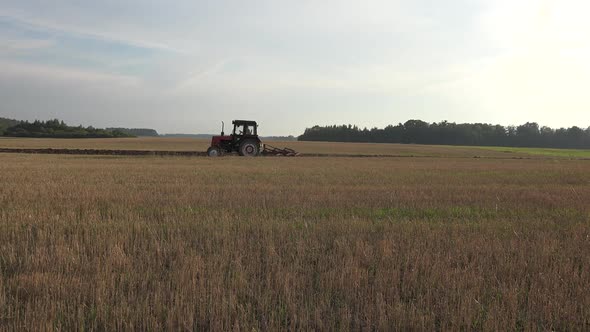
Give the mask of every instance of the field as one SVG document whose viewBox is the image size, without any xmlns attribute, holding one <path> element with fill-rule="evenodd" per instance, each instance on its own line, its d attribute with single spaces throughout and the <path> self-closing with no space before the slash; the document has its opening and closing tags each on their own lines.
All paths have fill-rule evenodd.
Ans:
<svg viewBox="0 0 590 332">
<path fill-rule="evenodd" d="M 508 154 L 517 153 L 523 153 L 527 154 L 554 157 L 581 158 L 590 159 L 590 150 L 570 149 L 561 149 L 539 148 L 518 148 L 496 147 L 485 147 L 484 149 L 503 152 Z"/>
<path fill-rule="evenodd" d="M 215 158 L 80 156 L 0 154 L 0 330 L 346 330 L 353 329 L 374 330 L 410 329 L 415 330 L 588 330 L 590 324 L 590 160 L 489 149 L 378 144 L 282 143 L 306 153 L 361 154 L 389 155 L 384 157 Z M 182 139 L 92 140 L 47 140 L 1 139 L 0 147 L 46 147 L 203 150 L 208 142 Z"/>
<path fill-rule="evenodd" d="M 310 155 L 318 154 L 341 155 L 349 155 L 413 157 L 478 158 L 511 159 L 536 158 L 538 159 L 549 158 L 590 159 L 590 150 L 558 149 L 497 147 L 438 146 L 403 144 L 355 143 L 312 142 L 281 142 L 269 141 L 270 145 L 281 147 L 290 147 L 303 154 Z M 28 139 L 0 137 L 0 148 L 44 149 L 42 148 L 65 149 L 139 150 L 162 151 L 196 151 L 205 152 L 209 146 L 211 140 L 187 138 L 153 138 L 149 137 L 135 138 L 95 139 Z"/>
</svg>

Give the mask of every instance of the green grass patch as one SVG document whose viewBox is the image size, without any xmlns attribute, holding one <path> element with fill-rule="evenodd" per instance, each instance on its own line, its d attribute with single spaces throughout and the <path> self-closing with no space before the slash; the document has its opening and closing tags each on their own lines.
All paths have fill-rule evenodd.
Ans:
<svg viewBox="0 0 590 332">
<path fill-rule="evenodd" d="M 590 150 L 574 149 L 566 149 L 544 148 L 535 148 L 513 147 L 480 147 L 478 148 L 483 149 L 501 152 L 510 153 L 522 153 L 526 154 L 547 156 L 554 157 L 581 158 L 590 158 Z"/>
</svg>

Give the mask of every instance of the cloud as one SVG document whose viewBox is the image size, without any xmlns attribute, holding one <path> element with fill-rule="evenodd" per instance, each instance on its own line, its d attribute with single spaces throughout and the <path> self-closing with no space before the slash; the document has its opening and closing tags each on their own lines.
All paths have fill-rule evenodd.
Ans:
<svg viewBox="0 0 590 332">
<path fill-rule="evenodd" d="M 77 84 L 91 83 L 115 85 L 120 87 L 137 86 L 141 83 L 136 77 L 110 74 L 99 72 L 84 71 L 68 68 L 62 68 L 51 66 L 5 61 L 0 60 L 0 68 L 2 68 L 0 75 L 5 78 L 14 78 L 40 80 L 59 82 L 68 81 Z"/>
<path fill-rule="evenodd" d="M 0 53 L 10 53 L 28 51 L 36 50 L 50 47 L 55 45 L 55 41 L 47 39 L 6 39 L 4 40 L 0 39 Z"/>
<path fill-rule="evenodd" d="M 77 36 L 83 38 L 88 38 L 112 42 L 116 42 L 139 47 L 160 50 L 175 52 L 181 52 L 181 51 L 163 43 L 156 42 L 146 39 L 130 37 L 123 34 L 119 34 L 111 32 L 104 32 L 99 29 L 95 29 L 82 25 L 65 23 L 69 20 L 54 20 L 41 17 L 33 16 L 11 11 L 4 10 L 0 7 L 0 20 L 7 21 L 24 27 L 28 29 L 56 35 Z"/>
</svg>

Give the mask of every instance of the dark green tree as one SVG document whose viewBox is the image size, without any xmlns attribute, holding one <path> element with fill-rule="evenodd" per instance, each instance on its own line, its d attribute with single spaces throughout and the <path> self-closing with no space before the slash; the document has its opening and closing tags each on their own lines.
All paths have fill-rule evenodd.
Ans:
<svg viewBox="0 0 590 332">
<path fill-rule="evenodd" d="M 298 139 L 302 141 L 330 141 L 355 142 L 401 143 L 487 146 L 547 147 L 562 148 L 590 148 L 590 127 L 584 130 L 578 127 L 554 129 L 545 126 L 541 127 L 536 122 L 528 122 L 519 126 L 505 126 L 480 123 L 466 123 L 458 124 L 445 121 L 437 123 L 429 123 L 419 120 L 409 120 L 403 124 L 391 125 L 384 128 L 361 129 L 352 125 L 315 126 L 307 129 Z"/>
</svg>

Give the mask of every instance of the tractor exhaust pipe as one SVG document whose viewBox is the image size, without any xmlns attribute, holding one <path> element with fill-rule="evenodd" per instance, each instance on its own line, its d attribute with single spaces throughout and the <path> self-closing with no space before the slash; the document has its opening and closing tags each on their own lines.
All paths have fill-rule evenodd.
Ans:
<svg viewBox="0 0 590 332">
<path fill-rule="evenodd" d="M 224 123 L 222 120 L 222 127 L 221 136 L 224 136 Z"/>
</svg>

